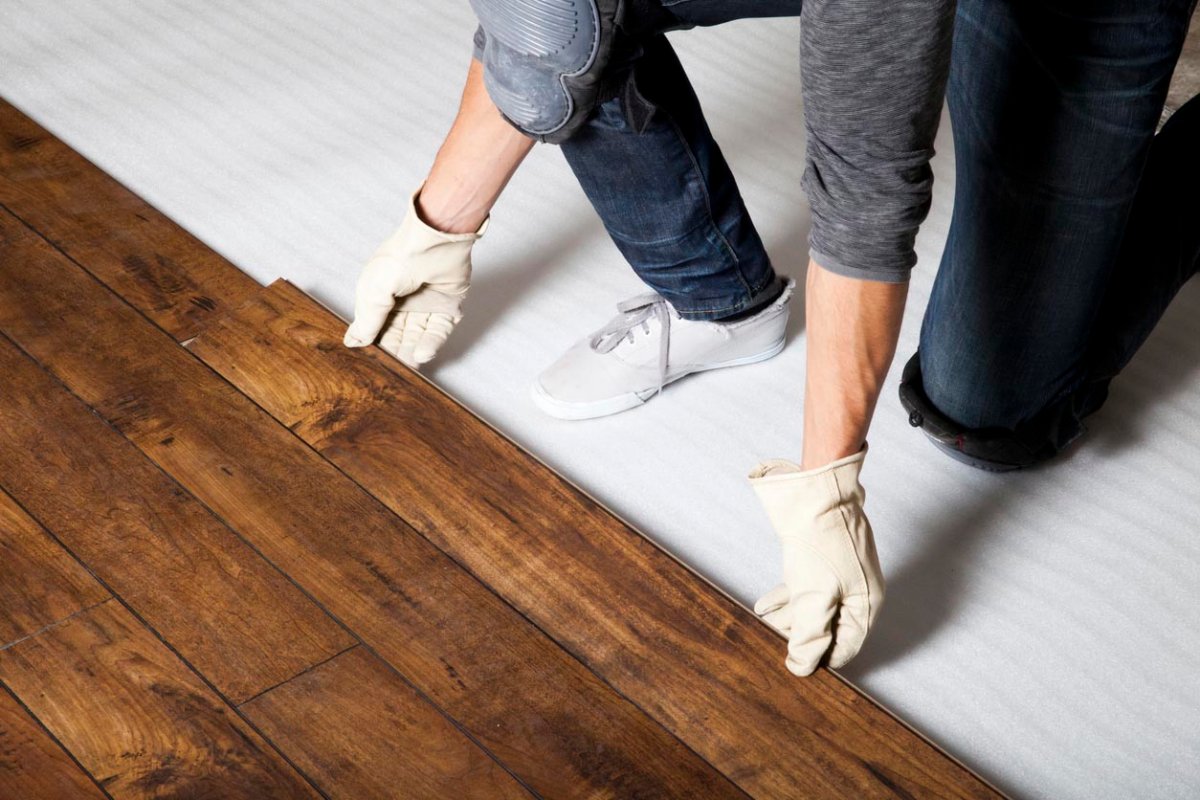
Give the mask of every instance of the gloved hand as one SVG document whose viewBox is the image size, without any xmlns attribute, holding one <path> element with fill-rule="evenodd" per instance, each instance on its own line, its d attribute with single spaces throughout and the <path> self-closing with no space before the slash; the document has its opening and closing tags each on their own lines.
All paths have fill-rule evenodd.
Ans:
<svg viewBox="0 0 1200 800">
<path fill-rule="evenodd" d="M 779 459 L 762 462 L 749 474 L 750 481 L 783 545 L 784 581 L 757 601 L 754 611 L 789 638 L 786 667 L 797 676 L 811 675 L 832 644 L 829 665 L 835 669 L 846 664 L 858 653 L 883 602 L 885 586 L 877 555 L 871 527 L 863 511 L 865 493 L 858 478 L 867 450 L 866 445 L 857 453 L 810 471 L 802 471 L 798 465 Z"/>
<path fill-rule="evenodd" d="M 408 211 L 398 230 L 380 246 L 365 266 L 357 282 L 354 319 L 343 338 L 347 347 L 361 347 L 373 343 L 382 330 L 381 347 L 409 366 L 416 367 L 431 360 L 462 316 L 461 307 L 470 283 L 472 246 L 486 231 L 489 220 L 485 220 L 476 232 L 463 234 L 443 233 L 427 225 L 417 213 L 416 204 L 420 188 L 410 198 Z M 388 318 L 394 309 L 396 313 L 389 323 Z"/>
</svg>

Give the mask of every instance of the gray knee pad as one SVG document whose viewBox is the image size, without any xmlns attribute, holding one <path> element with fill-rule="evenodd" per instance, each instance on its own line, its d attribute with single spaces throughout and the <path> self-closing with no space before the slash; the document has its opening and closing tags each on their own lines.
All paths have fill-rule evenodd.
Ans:
<svg viewBox="0 0 1200 800">
<path fill-rule="evenodd" d="M 494 104 L 513 125 L 531 137 L 551 144 L 565 141 L 579 129 L 600 98 L 604 70 L 611 54 L 615 30 L 622 21 L 624 0 L 470 0 L 486 36 L 482 56 L 485 85 Z"/>
</svg>

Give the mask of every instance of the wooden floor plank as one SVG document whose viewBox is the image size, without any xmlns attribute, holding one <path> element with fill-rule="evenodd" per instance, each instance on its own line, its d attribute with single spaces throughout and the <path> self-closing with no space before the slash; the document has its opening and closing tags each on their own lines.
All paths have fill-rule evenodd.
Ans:
<svg viewBox="0 0 1200 800">
<path fill-rule="evenodd" d="M 0 677 L 114 798 L 219 797 L 227 800 L 317 797 L 311 787 L 207 686 L 115 600 L 111 600 L 0 653 Z"/>
<path fill-rule="evenodd" d="M 7 493 L 0 489 L 0 648 L 76 612 L 96 604 L 109 597 L 108 592 L 31 518 L 17 504 Z"/>
<path fill-rule="evenodd" d="M 180 341 L 194 336 L 206 321 L 260 289 L 256 282 L 98 168 L 8 102 L 0 98 L 0 203 L 30 224 L 70 256 L 87 264 L 89 269 Z"/>
<path fill-rule="evenodd" d="M 0 335 L 0 372 L 5 382 L 0 394 L 0 483 L 110 588 L 121 596 L 227 696 L 237 702 L 277 684 L 353 644 L 355 639 L 211 514 L 4 337 Z"/>
<path fill-rule="evenodd" d="M 743 797 L 733 784 L 582 665 L 336 469 L 182 348 L 162 346 L 171 340 L 5 213 L 0 216 L 0 328 L 305 588 L 539 794 L 549 797 Z"/>
<path fill-rule="evenodd" d="M 474 798 L 489 800 L 532 797 L 510 774 L 478 748 L 382 661 L 361 647 L 349 651 L 241 706 L 241 710 L 332 798 Z"/>
<path fill-rule="evenodd" d="M 427 382 L 376 350 L 348 350 L 340 344 L 345 325 L 289 284 L 282 282 L 213 325 L 188 347 L 500 593 L 604 677 L 752 794 L 772 797 L 995 796 L 990 788 L 826 670 L 801 681 L 783 670 L 784 643 L 773 632 L 559 477 L 474 418 Z"/>
<path fill-rule="evenodd" d="M 9 693 L 0 688 L 0 797 L 15 800 L 101 800 L 106 796 L 91 778 L 50 736 Z"/>
</svg>

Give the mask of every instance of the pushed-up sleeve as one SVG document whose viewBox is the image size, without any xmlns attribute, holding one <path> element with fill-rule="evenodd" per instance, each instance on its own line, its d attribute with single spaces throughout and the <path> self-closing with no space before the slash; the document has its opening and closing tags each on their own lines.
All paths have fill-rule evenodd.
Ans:
<svg viewBox="0 0 1200 800">
<path fill-rule="evenodd" d="M 905 282 L 916 261 L 913 241 L 930 207 L 933 178 L 930 164 L 947 80 L 955 5 L 953 0 L 804 0 L 801 16 L 801 68 L 807 147 L 803 185 L 811 205 L 810 255 L 822 268 L 850 277 L 890 282 Z"/>
</svg>

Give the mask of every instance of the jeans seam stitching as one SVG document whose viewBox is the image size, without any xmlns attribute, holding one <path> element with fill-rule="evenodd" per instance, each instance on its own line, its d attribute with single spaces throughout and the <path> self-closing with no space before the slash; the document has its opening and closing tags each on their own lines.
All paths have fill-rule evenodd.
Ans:
<svg viewBox="0 0 1200 800">
<path fill-rule="evenodd" d="M 704 200 L 706 213 L 712 228 L 716 233 L 732 261 L 734 269 L 743 288 L 749 295 L 753 293 L 741 269 L 739 260 L 736 253 L 721 230 L 713 215 L 710 197 L 703 173 L 693 151 L 676 120 L 669 114 L 665 114 L 677 136 L 694 169 L 701 179 L 701 193 Z"/>
</svg>

